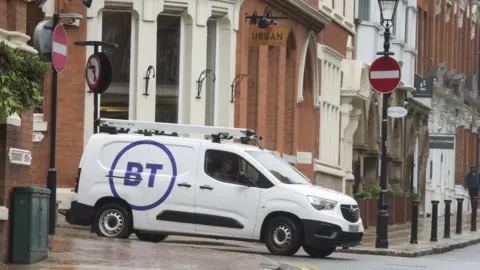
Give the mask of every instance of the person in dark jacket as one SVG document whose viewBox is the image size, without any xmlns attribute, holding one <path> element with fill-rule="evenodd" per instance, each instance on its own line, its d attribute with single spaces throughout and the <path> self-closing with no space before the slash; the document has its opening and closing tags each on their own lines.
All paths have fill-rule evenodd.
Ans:
<svg viewBox="0 0 480 270">
<path fill-rule="evenodd" d="M 479 189 L 479 183 L 478 174 L 476 166 L 471 166 L 470 172 L 464 176 L 464 187 L 467 188 L 468 188 L 470 197 L 474 197 L 472 196 L 478 197 Z"/>
</svg>

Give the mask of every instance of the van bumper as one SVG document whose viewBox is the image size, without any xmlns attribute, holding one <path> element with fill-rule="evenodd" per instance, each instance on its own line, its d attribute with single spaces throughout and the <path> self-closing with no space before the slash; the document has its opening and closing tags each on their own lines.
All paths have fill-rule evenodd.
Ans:
<svg viewBox="0 0 480 270">
<path fill-rule="evenodd" d="M 94 208 L 95 207 L 80 203 L 76 201 L 72 201 L 70 209 L 69 209 L 63 213 L 62 213 L 65 217 L 66 221 L 70 224 L 75 225 L 87 226 L 91 225 L 93 221 Z"/>
<path fill-rule="evenodd" d="M 363 232 L 344 232 L 340 226 L 330 223 L 313 220 L 302 220 L 304 225 L 304 233 L 305 237 L 304 242 L 307 245 L 315 245 L 337 247 L 352 247 L 357 246 L 362 244 Z"/>
</svg>

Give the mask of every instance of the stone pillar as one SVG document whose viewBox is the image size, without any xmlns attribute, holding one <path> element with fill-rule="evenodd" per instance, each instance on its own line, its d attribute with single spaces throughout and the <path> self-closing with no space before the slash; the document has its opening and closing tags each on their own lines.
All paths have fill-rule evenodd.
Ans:
<svg viewBox="0 0 480 270">
<path fill-rule="evenodd" d="M 342 183 L 343 187 L 343 191 L 348 194 L 351 194 L 354 178 L 352 171 L 353 142 L 353 138 L 358 125 L 359 117 L 361 113 L 361 107 L 350 97 L 342 97 L 341 102 L 341 143 L 340 148 L 342 160 L 341 161 L 342 170 L 346 173 Z M 346 192 L 348 188 L 349 192 Z"/>
</svg>

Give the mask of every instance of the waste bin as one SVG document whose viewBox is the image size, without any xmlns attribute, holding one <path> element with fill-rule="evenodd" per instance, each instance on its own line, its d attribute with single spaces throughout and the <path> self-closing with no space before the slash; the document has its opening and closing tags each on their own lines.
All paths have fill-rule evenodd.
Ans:
<svg viewBox="0 0 480 270">
<path fill-rule="evenodd" d="M 12 262 L 22 264 L 31 264 L 46 259 L 48 256 L 49 210 L 50 190 L 45 188 L 35 187 L 14 187 L 12 194 L 13 198 L 12 211 Z"/>
</svg>

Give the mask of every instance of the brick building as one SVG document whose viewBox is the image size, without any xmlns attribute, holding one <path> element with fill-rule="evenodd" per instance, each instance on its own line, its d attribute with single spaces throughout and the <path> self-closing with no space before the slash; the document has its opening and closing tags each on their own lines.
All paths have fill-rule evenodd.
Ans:
<svg viewBox="0 0 480 270">
<path fill-rule="evenodd" d="M 417 45 L 418 49 L 417 76 L 432 84 L 428 89 L 429 93 L 424 100 L 431 103 L 432 110 L 429 116 L 430 155 L 426 172 L 425 195 L 425 216 L 431 212 L 430 200 L 435 199 L 440 200 L 439 213 L 443 213 L 443 199 L 465 195 L 464 208 L 465 212 L 469 210 L 469 196 L 463 192 L 463 178 L 470 168 L 476 161 L 476 139 L 480 125 L 479 110 L 480 106 L 478 94 L 478 60 L 479 42 L 478 33 L 479 29 L 478 22 L 479 9 L 477 1 L 459 0 L 445 0 L 433 1 L 419 0 L 418 4 Z"/>
<path fill-rule="evenodd" d="M 279 20 L 280 25 L 288 30 L 288 38 L 284 46 L 259 46 L 250 44 L 250 27 L 256 27 L 255 23 L 246 18 L 241 18 L 237 38 L 237 52 L 236 73 L 249 75 L 256 84 L 240 84 L 235 95 L 235 126 L 248 126 L 264 136 L 263 146 L 276 152 L 286 160 L 298 168 L 315 183 L 341 191 L 345 190 L 344 179 L 346 175 L 341 151 L 344 143 L 340 136 L 349 119 L 341 118 L 340 95 L 342 80 L 342 62 L 347 56 L 347 44 L 355 33 L 353 25 L 354 1 L 293 1 L 268 1 L 246 0 L 242 7 L 240 14 L 262 14 L 266 5 L 270 5 L 273 16 L 286 15 L 290 18 Z"/>
</svg>

